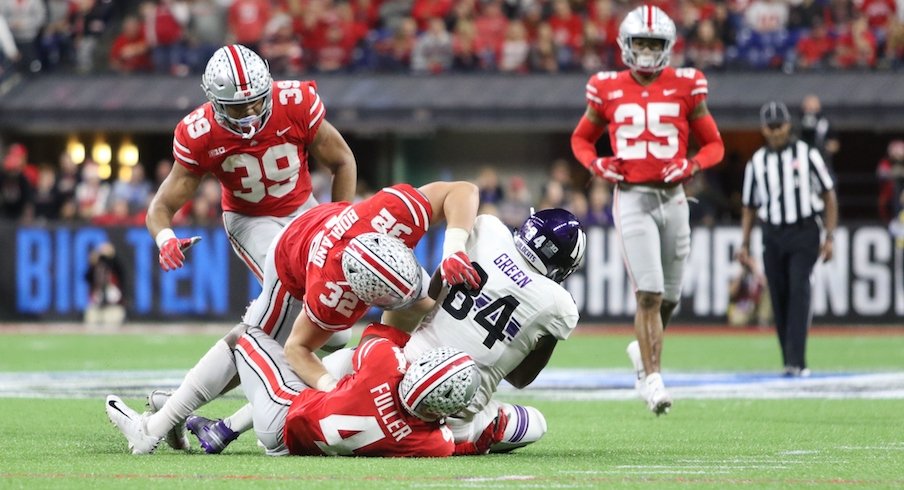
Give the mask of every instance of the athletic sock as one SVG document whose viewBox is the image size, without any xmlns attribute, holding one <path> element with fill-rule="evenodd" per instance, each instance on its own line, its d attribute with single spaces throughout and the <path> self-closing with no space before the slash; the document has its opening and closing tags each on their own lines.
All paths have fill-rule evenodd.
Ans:
<svg viewBox="0 0 904 490">
<path fill-rule="evenodd" d="M 186 375 L 182 383 L 159 411 L 149 417 L 147 424 L 147 431 L 150 436 L 162 437 L 174 427 L 183 422 L 193 412 L 219 395 L 227 384 L 236 374 L 233 353 L 225 341 L 219 340 L 198 362 Z"/>
</svg>

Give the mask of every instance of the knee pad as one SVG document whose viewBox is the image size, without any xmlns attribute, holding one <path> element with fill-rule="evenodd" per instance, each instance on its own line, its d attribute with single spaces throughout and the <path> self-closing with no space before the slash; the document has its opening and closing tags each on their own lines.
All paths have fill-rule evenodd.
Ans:
<svg viewBox="0 0 904 490">
<path fill-rule="evenodd" d="M 542 438 L 547 430 L 546 420 L 542 413 L 534 407 L 502 403 L 509 418 L 502 441 L 492 446 L 490 453 L 497 453 L 508 452 L 535 442 Z"/>
</svg>

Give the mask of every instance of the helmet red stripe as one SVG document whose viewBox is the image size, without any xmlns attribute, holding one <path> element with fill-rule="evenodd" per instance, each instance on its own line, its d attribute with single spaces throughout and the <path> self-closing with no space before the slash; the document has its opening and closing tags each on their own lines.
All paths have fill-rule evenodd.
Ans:
<svg viewBox="0 0 904 490">
<path fill-rule="evenodd" d="M 365 247 L 360 247 L 356 242 L 350 242 L 348 246 L 370 270 L 384 279 L 403 296 L 407 295 L 415 287 L 402 276 L 392 269 L 385 266 L 383 260 L 378 257 Z"/>
<path fill-rule="evenodd" d="M 463 352 L 459 352 L 456 356 L 448 360 L 442 364 L 440 369 L 437 370 L 428 377 L 421 379 L 416 387 L 408 393 L 406 400 L 406 404 L 413 409 L 416 407 L 418 401 L 426 390 L 436 385 L 437 382 L 450 376 L 450 372 L 457 371 L 461 365 L 472 362 L 472 358 Z"/>
<path fill-rule="evenodd" d="M 653 7 L 648 5 L 646 7 L 646 20 L 648 30 L 652 31 L 653 29 Z"/>
<path fill-rule="evenodd" d="M 242 66 L 243 65 L 241 56 L 235 45 L 230 45 L 228 48 L 232 64 L 235 71 L 237 87 L 243 90 L 247 88 L 248 82 L 247 76 Z"/>
</svg>

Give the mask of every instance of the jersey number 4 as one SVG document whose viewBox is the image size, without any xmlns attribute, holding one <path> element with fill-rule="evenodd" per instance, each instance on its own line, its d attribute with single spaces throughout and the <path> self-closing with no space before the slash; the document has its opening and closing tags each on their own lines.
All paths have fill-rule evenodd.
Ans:
<svg viewBox="0 0 904 490">
<path fill-rule="evenodd" d="M 618 106 L 614 113 L 614 121 L 618 126 L 615 132 L 616 140 L 616 157 L 625 160 L 645 159 L 650 155 L 658 159 L 672 159 L 679 151 L 678 130 L 674 124 L 662 121 L 662 117 L 676 117 L 680 115 L 680 108 L 677 103 L 669 102 L 654 103 L 650 102 L 644 107 L 636 103 L 628 103 Z M 666 140 L 666 144 L 656 141 L 642 141 L 638 140 L 647 129 L 652 135 Z"/>
<path fill-rule="evenodd" d="M 320 420 L 320 429 L 326 441 L 314 441 L 324 454 L 332 456 L 338 455 L 351 456 L 358 449 L 376 442 L 385 437 L 383 431 L 374 416 L 357 416 L 333 414 Z M 353 435 L 343 438 L 343 433 Z"/>
<path fill-rule="evenodd" d="M 475 310 L 473 318 L 476 323 L 487 330 L 488 334 L 483 343 L 487 348 L 492 348 L 496 341 L 501 341 L 505 339 L 504 330 L 515 310 L 521 303 L 510 294 L 490 302 L 485 296 Z M 463 285 L 457 285 L 451 288 L 441 307 L 451 316 L 457 320 L 464 320 L 474 307 L 475 299 L 480 293 L 487 281 L 488 275 L 479 264 L 472 262 L 480 278 L 480 288 L 476 290 L 469 290 Z"/>
</svg>

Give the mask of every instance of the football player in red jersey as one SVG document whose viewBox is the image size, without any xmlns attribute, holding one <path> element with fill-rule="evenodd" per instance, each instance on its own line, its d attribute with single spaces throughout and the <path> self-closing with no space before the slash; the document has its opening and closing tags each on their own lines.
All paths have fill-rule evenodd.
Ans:
<svg viewBox="0 0 904 490">
<path fill-rule="evenodd" d="M 326 392 L 310 388 L 293 372 L 279 343 L 259 328 L 240 324 L 226 337 L 234 370 L 238 372 L 246 398 L 251 402 L 256 436 L 269 455 L 381 456 L 386 457 L 436 457 L 483 454 L 502 438 L 508 415 L 500 409 L 496 419 L 475 442 L 454 443 L 452 433 L 444 424 L 445 417 L 460 410 L 471 402 L 481 381 L 474 360 L 461 350 L 444 346 L 428 351 L 409 364 L 402 351 L 409 338 L 407 334 L 387 325 L 371 324 L 365 330 L 360 343 L 352 357 L 352 372 L 339 380 L 336 388 Z M 106 400 L 121 420 L 141 421 L 142 416 L 111 395 Z M 214 390 L 222 390 L 226 384 L 209 386 Z"/>
<path fill-rule="evenodd" d="M 330 391 L 337 383 L 314 354 L 334 332 L 347 330 L 373 305 L 390 311 L 411 305 L 423 315 L 432 303 L 421 286 L 427 273 L 419 266 L 411 251 L 424 235 L 430 225 L 444 220 L 446 224 L 440 273 L 447 284 L 479 288 L 479 276 L 465 250 L 465 243 L 475 220 L 479 200 L 477 186 L 467 182 L 435 182 L 416 188 L 404 183 L 385 188 L 369 198 L 354 204 L 346 202 L 321 204 L 294 219 L 273 241 L 265 259 L 262 294 L 248 307 L 242 323 L 256 326 L 285 346 L 286 359 L 305 384 L 323 391 Z M 109 403 L 106 408 L 108 415 L 125 435 L 135 454 L 152 452 L 163 436 L 175 428 L 180 434 L 183 422 L 195 410 L 220 394 L 220 388 L 236 375 L 226 336 L 202 357 L 168 400 L 140 420 L 123 417 L 120 408 Z M 251 424 L 230 425 L 224 421 L 217 421 L 225 440 L 216 442 L 213 452 L 218 452 Z"/>
<path fill-rule="evenodd" d="M 356 161 L 342 135 L 325 119 L 325 108 L 313 81 L 273 81 L 266 62 L 250 49 L 238 44 L 221 47 L 208 61 L 201 85 L 209 101 L 188 114 L 175 128 L 173 144 L 174 166 L 149 205 L 146 223 L 159 248 L 159 263 L 164 271 L 183 267 L 184 251 L 194 243 L 193 238 L 177 238 L 171 227 L 173 216 L 192 197 L 205 174 L 213 174 L 221 183 L 224 226 L 235 252 L 261 281 L 265 253 L 275 235 L 293 218 L 318 204 L 312 194 L 309 161 L 311 155 L 333 173 L 332 201 L 348 201 L 354 198 L 356 179 Z"/>
<path fill-rule="evenodd" d="M 632 10 L 621 23 L 618 36 L 623 62 L 631 69 L 618 72 L 601 72 L 592 76 L 586 86 L 587 110 L 572 134 L 571 143 L 575 157 L 594 174 L 615 184 L 614 205 L 616 229 L 621 239 L 623 256 L 635 290 L 637 307 L 634 324 L 637 340 L 627 347 L 638 377 L 635 386 L 651 410 L 658 415 L 670 410 L 671 400 L 660 375 L 663 331 L 679 301 L 684 268 L 690 245 L 688 204 L 681 184 L 699 171 L 717 165 L 724 155 L 724 145 L 714 120 L 706 106 L 708 85 L 703 73 L 691 68 L 672 69 L 668 64 L 677 33 L 673 21 L 659 8 L 647 5 Z M 599 157 L 595 144 L 607 128 L 614 156 Z M 693 156 L 688 155 L 688 132 L 693 133 L 701 149 Z"/>
</svg>

